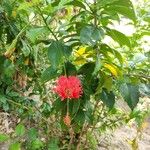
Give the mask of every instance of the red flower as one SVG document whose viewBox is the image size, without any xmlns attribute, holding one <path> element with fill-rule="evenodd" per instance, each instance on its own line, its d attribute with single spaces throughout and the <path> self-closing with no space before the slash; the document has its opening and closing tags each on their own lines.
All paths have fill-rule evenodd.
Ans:
<svg viewBox="0 0 150 150">
<path fill-rule="evenodd" d="M 64 76 L 60 76 L 57 81 L 57 84 L 55 88 L 54 89 L 55 92 L 60 96 L 62 100 L 69 98 L 70 99 L 74 98 L 77 99 L 81 96 L 82 92 L 82 86 L 80 81 L 78 77 L 74 76 L 70 76 L 68 77 Z"/>
</svg>

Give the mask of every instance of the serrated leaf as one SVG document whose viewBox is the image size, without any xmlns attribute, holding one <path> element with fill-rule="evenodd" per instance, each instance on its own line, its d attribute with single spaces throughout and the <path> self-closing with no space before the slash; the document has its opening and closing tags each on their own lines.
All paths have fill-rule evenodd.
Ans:
<svg viewBox="0 0 150 150">
<path fill-rule="evenodd" d="M 106 89 L 102 89 L 102 94 L 101 92 L 100 97 L 104 104 L 111 109 L 112 109 L 115 103 L 115 96 L 113 92 L 112 91 L 108 92 Z"/>
<path fill-rule="evenodd" d="M 140 95 L 139 90 L 139 86 L 138 85 L 134 85 L 127 83 L 125 83 L 121 85 L 120 88 L 120 92 L 124 99 L 127 103 L 129 107 L 133 110 L 136 106 L 139 101 L 139 97 Z"/>
<path fill-rule="evenodd" d="M 15 133 L 17 136 L 23 136 L 25 133 L 25 129 L 24 125 L 20 124 L 19 124 L 16 126 Z"/>
<path fill-rule="evenodd" d="M 48 67 L 42 74 L 41 78 L 42 82 L 46 82 L 52 79 L 53 79 L 58 76 L 57 70 L 56 70 L 53 68 L 52 67 Z"/>
<path fill-rule="evenodd" d="M 4 134 L 0 134 L 0 142 L 4 142 L 8 140 L 9 138 L 9 136 Z"/>
<path fill-rule="evenodd" d="M 107 32 L 107 33 L 113 40 L 117 42 L 122 46 L 123 45 L 127 45 L 125 46 L 131 47 L 130 41 L 126 35 L 116 30 L 112 29 L 108 29 Z"/>
<path fill-rule="evenodd" d="M 102 39 L 104 35 L 104 34 L 103 30 L 92 26 L 85 26 L 87 27 L 83 27 L 81 30 L 80 35 L 80 39 L 81 43 L 86 44 L 93 46 L 97 43 L 97 41 L 103 40 Z"/>
</svg>

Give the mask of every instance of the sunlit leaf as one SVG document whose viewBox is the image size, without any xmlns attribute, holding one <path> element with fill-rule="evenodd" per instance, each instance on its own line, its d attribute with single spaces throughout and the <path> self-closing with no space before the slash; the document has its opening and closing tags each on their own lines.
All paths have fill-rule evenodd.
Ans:
<svg viewBox="0 0 150 150">
<path fill-rule="evenodd" d="M 117 42 L 122 46 L 123 45 L 127 45 L 125 46 L 131 47 L 130 41 L 128 37 L 124 34 L 116 30 L 112 29 L 108 29 L 107 32 L 107 33 L 113 40 Z"/>
<path fill-rule="evenodd" d="M 117 77 L 118 75 L 118 74 L 117 70 L 115 66 L 111 64 L 105 64 L 104 67 L 108 69 L 113 75 Z"/>
<path fill-rule="evenodd" d="M 15 133 L 17 136 L 21 136 L 24 135 L 25 131 L 25 129 L 24 125 L 20 124 L 19 124 L 16 126 Z"/>
<path fill-rule="evenodd" d="M 21 143 L 17 142 L 15 143 L 14 143 L 9 146 L 9 150 L 21 150 Z"/>
<path fill-rule="evenodd" d="M 9 138 L 9 136 L 4 134 L 0 134 L 0 142 L 4 142 L 8 140 Z"/>
<path fill-rule="evenodd" d="M 71 5 L 76 6 L 81 8 L 86 9 L 85 5 L 81 2 L 77 0 L 75 2 L 74 0 L 70 2 L 65 5 Z"/>
<path fill-rule="evenodd" d="M 106 77 L 104 83 L 103 87 L 107 89 L 109 93 L 111 91 L 113 83 L 113 81 L 111 77 Z"/>
</svg>

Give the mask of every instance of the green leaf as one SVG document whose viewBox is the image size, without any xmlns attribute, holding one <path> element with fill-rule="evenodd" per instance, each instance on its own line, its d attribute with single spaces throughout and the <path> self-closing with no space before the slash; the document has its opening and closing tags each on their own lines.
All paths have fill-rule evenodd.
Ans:
<svg viewBox="0 0 150 150">
<path fill-rule="evenodd" d="M 118 0 L 106 0 L 108 1 L 104 0 L 101 0 L 97 2 L 100 7 L 104 7 L 113 3 Z"/>
<path fill-rule="evenodd" d="M 36 139 L 38 135 L 38 133 L 37 129 L 33 128 L 31 128 L 30 130 L 29 128 L 28 134 L 29 140 L 32 141 Z"/>
<path fill-rule="evenodd" d="M 5 95 L 1 95 L 0 93 L 0 103 L 1 103 L 5 104 L 7 101 L 7 97 L 6 99 Z"/>
<path fill-rule="evenodd" d="M 68 61 L 65 65 L 66 73 L 68 76 L 71 75 L 76 75 L 77 74 L 77 70 L 75 66 L 75 65 L 72 64 L 72 63 Z M 64 73 L 64 68 L 63 70 L 63 75 Z"/>
<path fill-rule="evenodd" d="M 51 139 L 48 145 L 48 150 L 59 150 L 58 143 L 58 139 L 54 139 L 56 138 L 52 139 Z"/>
<path fill-rule="evenodd" d="M 90 45 L 94 46 L 97 42 L 97 41 L 102 40 L 102 39 L 104 35 L 104 33 L 102 29 L 101 28 L 97 28 L 92 26 L 86 26 L 85 28 L 84 26 L 81 30 L 80 35 L 80 39 L 81 43 Z"/>
<path fill-rule="evenodd" d="M 23 10 L 28 10 L 32 5 L 32 3 L 27 2 L 24 2 L 20 3 L 20 4 L 18 8 L 18 11 Z"/>
<path fill-rule="evenodd" d="M 97 57 L 95 65 L 95 69 L 94 70 L 93 75 L 98 73 L 100 70 L 102 66 L 102 63 L 100 57 Z"/>
<path fill-rule="evenodd" d="M 45 27 L 36 27 L 38 28 L 33 27 L 35 28 L 30 28 L 29 32 L 28 30 L 27 32 L 27 36 L 33 44 L 34 43 L 35 43 L 37 39 L 39 39 L 42 35 L 45 36 L 43 35 L 48 35 L 48 33 L 49 33 L 47 28 Z"/>
<path fill-rule="evenodd" d="M 94 135 L 92 134 L 90 134 L 92 133 L 87 131 L 87 135 L 86 135 L 90 145 L 90 148 L 94 150 L 95 149 L 96 150 L 97 148 L 98 142 Z"/>
<path fill-rule="evenodd" d="M 134 21 L 135 23 L 136 19 L 136 18 L 134 10 L 127 7 L 121 6 L 117 5 L 119 6 L 116 5 L 114 5 L 111 7 L 108 8 L 112 11 L 115 11 L 120 14 Z"/>
<path fill-rule="evenodd" d="M 117 1 L 115 0 L 113 2 L 112 0 L 110 4 L 106 9 L 106 10 L 111 12 L 115 11 L 115 12 L 124 16 L 134 21 L 134 22 L 136 21 L 136 17 L 133 5 L 131 1 L 129 0 L 117 0 Z"/>
<path fill-rule="evenodd" d="M 112 5 L 116 5 L 123 6 L 127 7 L 131 9 L 135 9 L 133 7 L 132 1 L 131 3 L 131 0 L 115 0 L 112 4 Z M 111 1 L 112 0 L 110 0 L 110 1 Z"/>
<path fill-rule="evenodd" d="M 127 103 L 129 107 L 133 110 L 136 106 L 139 101 L 139 97 L 140 95 L 139 90 L 139 86 L 138 85 L 134 85 L 127 83 L 125 83 L 121 85 L 120 88 L 120 92 L 124 99 Z"/>
<path fill-rule="evenodd" d="M 15 67 L 13 63 L 9 60 L 5 60 L 4 65 L 4 74 L 8 77 L 12 77 L 15 72 Z"/>
<path fill-rule="evenodd" d="M 63 100 L 62 102 L 58 97 L 54 102 L 53 104 L 52 111 L 56 111 L 56 113 L 57 113 L 63 109 L 64 107 L 65 109 L 66 104 Z"/>
<path fill-rule="evenodd" d="M 32 141 L 32 147 L 31 145 L 32 149 L 36 149 L 34 150 L 39 149 L 43 147 L 43 142 L 39 139 L 34 139 L 36 140 Z"/>
<path fill-rule="evenodd" d="M 57 68 L 63 60 L 63 48 L 61 43 L 56 41 L 53 41 L 49 47 L 48 50 L 48 57 L 53 68 Z"/>
<path fill-rule="evenodd" d="M 23 40 L 21 40 L 22 42 L 23 48 L 21 48 L 22 51 L 25 57 L 29 56 L 30 52 L 30 49 L 27 43 Z"/>
<path fill-rule="evenodd" d="M 71 47 L 65 45 L 58 41 L 52 41 L 51 44 L 48 49 L 48 57 L 50 61 L 51 65 L 53 68 L 57 68 L 63 61 L 64 58 L 66 57 L 67 60 L 70 55 L 72 51 Z"/>
<path fill-rule="evenodd" d="M 95 68 L 95 63 L 91 62 L 90 62 L 88 63 L 87 63 L 81 66 L 79 70 L 78 69 L 78 74 L 81 74 L 86 76 L 86 78 L 91 78 L 92 76 L 92 74 Z"/>
<path fill-rule="evenodd" d="M 15 143 L 14 143 L 9 146 L 9 150 L 21 150 L 21 143 L 17 142 Z"/>
<path fill-rule="evenodd" d="M 76 6 L 81 8 L 86 9 L 86 8 L 83 3 L 77 0 L 75 2 L 74 0 L 70 2 L 65 5 L 72 5 L 76 7 Z"/>
<path fill-rule="evenodd" d="M 0 142 L 4 142 L 8 140 L 9 138 L 9 136 L 4 134 L 0 134 Z"/>
<path fill-rule="evenodd" d="M 25 128 L 24 125 L 20 124 L 18 124 L 15 130 L 15 134 L 18 136 L 23 136 L 25 132 Z"/>
<path fill-rule="evenodd" d="M 113 40 L 117 42 L 122 46 L 123 45 L 127 45 L 125 46 L 131 47 L 130 41 L 127 36 L 120 32 L 116 30 L 112 29 L 108 29 L 107 32 L 107 33 Z"/>
<path fill-rule="evenodd" d="M 115 103 L 115 96 L 113 92 L 112 91 L 108 92 L 106 89 L 102 89 L 102 94 L 101 92 L 100 97 L 104 104 L 111 109 L 112 109 Z"/>
<path fill-rule="evenodd" d="M 111 77 L 107 77 L 106 79 L 105 77 L 104 86 L 103 84 L 104 88 L 106 88 L 108 92 L 110 92 L 112 88 L 113 82 L 112 78 Z"/>
<path fill-rule="evenodd" d="M 80 99 L 76 100 L 78 101 L 73 101 L 73 106 L 72 111 L 73 115 L 76 115 L 77 111 L 78 112 L 80 105 Z"/>
<path fill-rule="evenodd" d="M 49 117 L 51 112 L 51 105 L 49 103 L 45 102 L 43 102 L 43 104 L 41 106 L 42 114 L 46 116 L 47 117 Z"/>
<path fill-rule="evenodd" d="M 46 82 L 58 76 L 57 70 L 53 69 L 55 68 L 49 67 L 42 73 L 42 74 L 41 78 L 42 82 Z"/>
<path fill-rule="evenodd" d="M 141 94 L 145 96 L 149 96 L 150 98 L 150 84 L 140 84 L 139 89 Z"/>
<path fill-rule="evenodd" d="M 110 47 L 106 44 L 101 44 L 101 50 L 105 51 L 104 52 L 105 55 L 107 51 L 108 52 L 109 52 L 113 54 L 115 58 L 117 58 L 121 65 L 123 64 L 123 59 L 121 53 L 114 49 Z"/>
<path fill-rule="evenodd" d="M 79 110 L 77 114 L 74 119 L 77 124 L 82 125 L 84 123 L 85 119 L 85 114 L 83 110 Z"/>
</svg>

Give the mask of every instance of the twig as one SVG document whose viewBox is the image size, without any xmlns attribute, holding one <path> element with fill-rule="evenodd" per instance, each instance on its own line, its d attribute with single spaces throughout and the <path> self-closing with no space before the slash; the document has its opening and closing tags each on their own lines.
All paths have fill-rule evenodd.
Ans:
<svg viewBox="0 0 150 150">
<path fill-rule="evenodd" d="M 74 132 L 72 126 L 70 128 L 70 132 L 69 130 L 70 134 L 70 139 L 68 147 L 68 150 L 71 150 L 71 147 L 73 142 L 74 136 Z"/>
<path fill-rule="evenodd" d="M 80 150 L 81 142 L 82 137 L 84 134 L 85 129 L 89 128 L 88 127 L 85 123 L 84 124 L 80 133 L 77 146 L 76 149 L 76 150 Z M 87 131 L 87 130 L 86 129 L 86 131 Z"/>
<path fill-rule="evenodd" d="M 38 5 L 37 8 L 38 9 L 41 16 L 47 28 L 52 34 L 53 36 L 56 40 L 57 42 L 58 40 L 56 36 L 49 26 L 45 18 L 44 17 L 42 12 L 41 11 L 40 7 Z"/>
</svg>

